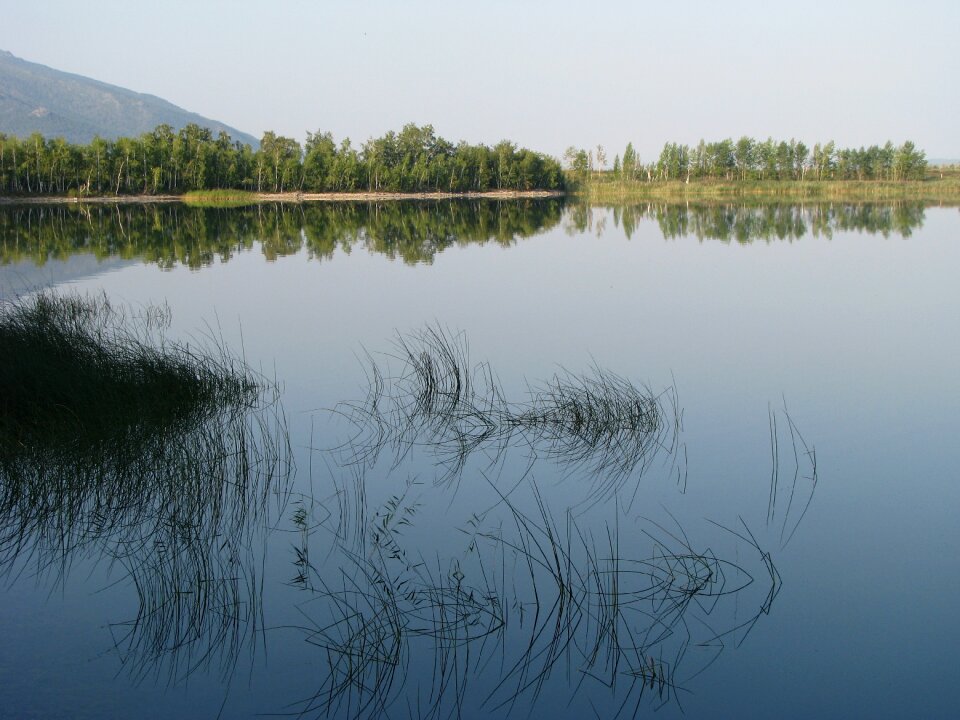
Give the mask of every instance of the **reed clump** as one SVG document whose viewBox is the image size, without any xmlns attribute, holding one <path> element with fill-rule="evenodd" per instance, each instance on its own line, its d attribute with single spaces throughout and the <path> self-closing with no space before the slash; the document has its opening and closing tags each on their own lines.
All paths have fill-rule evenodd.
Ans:
<svg viewBox="0 0 960 720">
<path fill-rule="evenodd" d="M 129 321 L 124 311 L 114 307 L 105 296 L 94 297 L 43 294 L 8 302 L 0 310 L 0 442 L 8 451 L 37 441 L 54 446 L 110 435 L 127 426 L 153 422 L 179 421 L 229 405 L 239 406 L 252 404 L 259 393 L 258 383 L 224 351 L 206 352 L 177 343 L 151 342 L 151 336 L 170 320 L 168 310 L 149 307 L 140 318 Z"/>
<path fill-rule="evenodd" d="M 42 294 L 7 303 L 0 310 L 0 573 L 14 577 L 32 566 L 33 574 L 63 582 L 78 559 L 122 568 L 139 601 L 135 619 L 112 624 L 117 654 L 135 677 L 167 671 L 172 681 L 218 660 L 224 673 L 231 673 L 242 647 L 251 645 L 259 622 L 261 583 L 253 554 L 254 540 L 264 527 L 268 498 L 282 497 L 291 473 L 290 448 L 276 384 L 262 378 L 222 347 L 194 348 L 162 338 L 170 312 L 152 307 L 137 315 L 113 306 L 106 298 Z"/>
<path fill-rule="evenodd" d="M 382 363 L 369 356 L 367 400 L 359 404 L 343 404 L 337 409 L 356 425 L 359 433 L 346 445 L 350 462 L 372 463 L 384 448 L 391 448 L 398 461 L 416 446 L 428 447 L 439 455 L 449 477 L 457 477 L 471 455 L 480 450 L 495 464 L 510 447 L 521 446 L 535 456 L 551 457 L 572 471 L 583 467 L 600 480 L 597 490 L 607 497 L 637 470 L 641 473 L 661 450 L 671 455 L 679 448 L 680 414 L 674 388 L 658 392 L 597 366 L 584 373 L 560 372 L 546 382 L 529 385 L 525 400 L 509 401 L 488 363 L 473 364 L 464 334 L 430 326 L 412 334 L 398 336 L 393 353 Z"/>
<path fill-rule="evenodd" d="M 302 545 L 294 547 L 295 585 L 307 592 L 302 632 L 320 651 L 324 668 L 314 693 L 293 706 L 305 716 L 384 717 L 415 707 L 420 717 L 463 717 L 467 712 L 511 716 L 568 697 L 568 714 L 614 718 L 639 716 L 644 702 L 656 709 L 673 702 L 680 709 L 689 684 L 731 646 L 739 646 L 773 607 L 783 584 L 767 542 L 787 545 L 809 508 L 817 482 L 816 459 L 787 412 L 771 413 L 771 476 L 765 523 L 773 538 L 758 538 L 740 515 L 735 524 L 678 516 L 663 508 L 670 521 L 631 513 L 634 500 L 620 493 L 626 477 L 639 477 L 662 452 L 685 470 L 685 452 L 678 440 L 682 417 L 673 387 L 659 393 L 597 366 L 581 374 L 562 370 L 546 381 L 530 384 L 519 401 L 507 399 L 489 364 L 472 362 L 465 336 L 434 326 L 397 338 L 386 362 L 369 358 L 367 400 L 338 407 L 358 427 L 355 435 L 333 451 L 349 472 L 335 477 L 331 499 L 340 506 L 312 524 L 304 505 L 293 518 Z M 365 475 L 384 471 L 377 458 L 382 450 L 394 456 L 383 480 L 431 455 L 442 479 L 471 478 L 469 517 L 458 520 L 452 504 L 420 515 L 437 489 L 419 490 L 420 476 L 408 473 L 405 491 L 373 505 Z M 537 484 L 538 461 L 551 461 L 588 480 L 591 499 L 555 512 Z M 328 550 L 324 559 L 309 550 L 309 528 L 323 528 Z M 529 455 L 526 467 L 499 460 L 515 447 Z M 467 458 L 475 453 L 498 468 L 466 466 Z M 435 554 L 423 550 L 423 537 L 437 541 Z M 450 517 L 450 535 L 439 535 Z"/>
</svg>

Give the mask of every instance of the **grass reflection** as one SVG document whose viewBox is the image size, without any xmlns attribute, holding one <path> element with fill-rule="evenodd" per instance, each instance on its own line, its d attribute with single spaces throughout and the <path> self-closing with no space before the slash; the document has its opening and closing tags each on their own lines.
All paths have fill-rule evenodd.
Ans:
<svg viewBox="0 0 960 720">
<path fill-rule="evenodd" d="M 783 582 L 768 546 L 786 545 L 804 516 L 816 486 L 816 459 L 787 412 L 770 412 L 772 468 L 764 527 L 758 533 L 740 516 L 722 522 L 678 517 L 666 508 L 633 510 L 636 492 L 622 480 L 644 477 L 660 454 L 671 469 L 680 449 L 676 394 L 656 394 L 600 367 L 582 375 L 564 372 L 544 383 L 531 383 L 526 401 L 508 402 L 490 366 L 471 361 L 465 336 L 434 327 L 398 337 L 383 361 L 368 357 L 368 398 L 336 409 L 356 429 L 350 440 L 334 449 L 333 494 L 324 502 L 301 500 L 295 513 L 294 584 L 305 593 L 300 631 L 323 654 L 322 671 L 315 690 L 291 707 L 304 716 L 379 717 L 407 713 L 414 718 L 529 715 L 532 708 L 561 707 L 567 712 L 606 717 L 634 717 L 645 708 L 682 703 L 693 681 L 731 646 L 742 644 L 758 621 L 771 613 Z M 535 478 L 545 461 L 586 482 L 588 502 L 557 504 Z M 420 454 L 432 459 L 439 485 L 421 481 L 414 468 Z M 369 486 L 389 487 L 398 475 L 406 478 L 403 489 L 375 502 Z M 453 500 L 462 491 L 472 498 L 464 508 Z M 326 553 L 310 552 L 319 540 Z"/>
<path fill-rule="evenodd" d="M 6 304 L 0 314 L 0 568 L 13 579 L 26 572 L 65 583 L 71 567 L 82 561 L 119 567 L 136 592 L 139 609 L 135 620 L 114 626 L 117 649 L 124 664 L 136 677 L 165 672 L 174 680 L 216 660 L 229 673 L 241 646 L 250 642 L 258 622 L 260 591 L 252 539 L 261 528 L 270 493 L 283 490 L 290 472 L 287 439 L 274 384 L 258 376 L 222 348 L 195 348 L 162 339 L 167 313 L 154 309 L 136 317 L 114 307 L 104 298 L 43 295 Z"/>
<path fill-rule="evenodd" d="M 592 500 L 610 499 L 630 478 L 640 476 L 659 453 L 674 458 L 679 447 L 680 416 L 675 389 L 654 391 L 598 366 L 583 375 L 562 371 L 543 383 L 529 385 L 524 401 L 508 401 L 489 364 L 472 362 L 465 337 L 436 326 L 396 338 L 394 350 L 379 360 L 368 354 L 369 396 L 360 404 L 343 403 L 337 410 L 355 426 L 357 432 L 345 447 L 344 463 L 373 465 L 386 449 L 398 464 L 413 448 L 426 447 L 440 458 L 444 481 L 457 481 L 471 456 L 481 452 L 488 461 L 488 467 L 496 466 L 508 449 L 521 445 L 528 451 L 530 463 L 541 457 L 551 458 L 571 473 L 584 469 L 593 481 Z"/>
<path fill-rule="evenodd" d="M 687 527 L 642 521 L 643 533 L 624 533 L 617 522 L 586 522 L 568 510 L 556 516 L 534 482 L 474 516 L 445 540 L 446 551 L 428 556 L 405 541 L 402 528 L 381 521 L 401 507 L 371 509 L 372 521 L 360 546 L 343 546 L 320 565 L 310 567 L 309 599 L 301 605 L 304 638 L 324 653 L 324 669 L 318 691 L 294 706 L 305 716 L 382 717 L 406 707 L 416 707 L 415 717 L 524 715 L 543 701 L 582 704 L 587 697 L 609 717 L 632 717 L 645 705 L 681 704 L 690 682 L 732 644 L 740 644 L 757 621 L 771 611 L 782 582 L 771 557 L 746 526 L 717 529 L 711 545 L 692 540 Z"/>
</svg>

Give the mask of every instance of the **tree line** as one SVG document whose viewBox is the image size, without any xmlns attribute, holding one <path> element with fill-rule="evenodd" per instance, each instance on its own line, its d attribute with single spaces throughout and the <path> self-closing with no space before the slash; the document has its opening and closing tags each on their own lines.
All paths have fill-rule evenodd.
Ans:
<svg viewBox="0 0 960 720">
<path fill-rule="evenodd" d="M 266 131 L 257 149 L 235 141 L 224 131 L 214 137 L 212 131 L 191 123 L 178 131 L 165 124 L 137 137 L 106 140 L 98 137 L 86 145 L 71 144 L 62 138 L 46 138 L 36 133 L 24 139 L 0 133 L 0 195 L 41 195 L 176 194 L 197 190 L 232 189 L 259 192 L 476 192 L 498 190 L 559 190 L 564 188 L 564 175 L 559 161 L 504 140 L 492 147 L 461 142 L 455 145 L 437 135 L 432 126 L 407 125 L 398 133 L 392 131 L 355 149 L 348 137 L 337 144 L 330 132 L 309 133 L 304 147 L 295 140 Z"/>
<path fill-rule="evenodd" d="M 702 140 L 695 146 L 667 142 L 654 162 L 643 163 L 630 142 L 622 154 L 615 156 L 611 174 L 617 179 L 632 181 L 688 181 L 704 179 L 732 181 L 882 180 L 893 181 L 924 179 L 927 167 L 926 154 L 908 140 L 898 147 L 889 141 L 882 146 L 875 145 L 865 148 L 838 148 L 834 142 L 818 143 L 811 148 L 799 141 L 756 140 L 745 136 L 736 141 L 729 139 L 708 143 Z M 592 176 L 599 177 L 606 169 L 606 154 L 601 144 L 595 150 L 569 147 L 563 156 L 568 168 L 581 182 Z"/>
</svg>

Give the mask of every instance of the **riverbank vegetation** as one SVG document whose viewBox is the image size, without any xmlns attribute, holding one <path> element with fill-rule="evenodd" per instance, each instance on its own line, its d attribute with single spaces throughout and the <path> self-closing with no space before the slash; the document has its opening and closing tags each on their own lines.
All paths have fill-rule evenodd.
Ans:
<svg viewBox="0 0 960 720">
<path fill-rule="evenodd" d="M 106 140 L 97 137 L 88 145 L 74 145 L 61 138 L 46 138 L 36 133 L 25 139 L 0 134 L 0 195 L 31 196 L 177 195 L 197 190 L 240 190 L 250 192 L 480 192 L 500 190 L 563 190 L 565 179 L 558 161 L 503 140 L 493 147 L 450 142 L 437 135 L 432 126 L 407 125 L 398 133 L 393 131 L 354 147 L 348 137 L 337 143 L 330 132 L 309 133 L 304 147 L 298 141 L 266 131 L 257 149 L 234 141 L 223 131 L 215 137 L 210 130 L 191 123 L 176 133 L 168 124 L 137 137 Z"/>
<path fill-rule="evenodd" d="M 587 201 L 603 204 L 618 204 L 640 202 L 730 202 L 763 203 L 808 202 L 873 203 L 921 202 L 934 203 L 947 202 L 953 204 L 960 200 L 960 178 L 945 173 L 942 179 L 939 173 L 930 173 L 922 180 L 887 181 L 883 180 L 835 180 L 813 181 L 765 180 L 729 181 L 706 179 L 683 181 L 661 181 L 627 180 L 608 173 L 586 178 L 576 183 L 576 193 Z"/>
<path fill-rule="evenodd" d="M 590 149 L 568 148 L 564 157 L 571 186 L 591 201 L 610 202 L 637 200 L 771 198 L 783 200 L 848 200 L 879 201 L 903 199 L 935 201 L 960 198 L 960 171 L 951 167 L 929 168 L 924 152 L 908 140 L 898 147 L 889 142 L 864 148 L 838 148 L 834 142 L 818 143 L 811 148 L 799 141 L 757 140 L 744 136 L 736 142 L 730 139 L 691 146 L 667 142 L 655 160 L 644 163 L 629 142 L 622 155 L 614 156 L 612 168 L 608 168 L 606 152 L 602 146 Z"/>
<path fill-rule="evenodd" d="M 196 190 L 185 193 L 182 199 L 188 205 L 195 207 L 231 208 L 242 207 L 258 203 L 258 196 L 254 193 L 238 190 Z"/>
<path fill-rule="evenodd" d="M 745 137 L 696 144 L 666 143 L 657 158 L 644 162 L 630 143 L 610 164 L 603 146 L 588 149 L 569 147 L 561 161 L 503 141 L 492 147 L 449 142 L 436 134 L 432 126 L 408 124 L 399 132 L 390 132 L 354 147 L 349 138 L 337 142 L 330 132 L 308 133 L 306 144 L 266 131 L 257 149 L 193 124 L 176 132 L 166 124 L 135 138 L 95 139 L 88 145 L 73 145 L 60 138 L 51 139 L 35 134 L 25 139 L 0 134 L 0 198 L 137 198 L 178 199 L 200 206 L 235 207 L 271 199 L 268 195 L 299 198 L 313 194 L 384 196 L 391 194 L 454 194 L 549 191 L 573 191 L 595 202 L 649 200 L 762 198 L 882 201 L 903 199 L 936 201 L 960 198 L 960 168 L 928 166 L 925 153 L 912 142 L 840 149 L 833 141 L 808 146 L 800 141 L 757 140 Z"/>
<path fill-rule="evenodd" d="M 629 142 L 621 158 L 619 154 L 614 158 L 611 176 L 629 181 L 665 182 L 709 179 L 725 181 L 774 181 L 877 180 L 895 181 L 924 179 L 927 168 L 926 154 L 909 141 L 896 148 L 889 140 L 882 148 L 874 144 L 868 148 L 838 148 L 833 141 L 815 144 L 812 149 L 799 140 L 775 141 L 771 138 L 761 141 L 744 136 L 735 142 L 731 139 L 707 143 L 702 139 L 696 147 L 675 143 L 666 143 L 657 159 L 647 163 L 643 162 Z M 595 151 L 569 147 L 564 156 L 571 171 L 580 179 L 602 174 L 606 166 L 606 152 L 599 144 Z"/>
</svg>

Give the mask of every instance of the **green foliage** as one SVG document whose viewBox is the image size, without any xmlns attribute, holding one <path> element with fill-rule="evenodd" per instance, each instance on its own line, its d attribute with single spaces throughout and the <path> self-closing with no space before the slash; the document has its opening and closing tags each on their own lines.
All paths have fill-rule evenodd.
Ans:
<svg viewBox="0 0 960 720">
<path fill-rule="evenodd" d="M 636 179 L 636 175 L 639 165 L 639 159 L 633 147 L 632 143 L 628 142 L 623 156 L 622 165 L 622 177 L 628 180 L 632 180 Z"/>
<path fill-rule="evenodd" d="M 266 131 L 256 152 L 247 144 L 236 143 L 223 131 L 215 138 L 210 130 L 191 123 L 176 133 L 166 124 L 138 137 L 108 141 L 98 137 L 86 146 L 71 145 L 61 138 L 47 140 L 37 133 L 26 140 L 0 135 L 0 195 L 70 195 L 74 197 L 134 194 L 180 194 L 192 191 L 217 189 L 256 192 L 483 192 L 495 190 L 563 190 L 564 176 L 557 160 L 502 140 L 494 148 L 462 142 L 454 145 L 436 135 L 432 127 L 408 124 L 399 132 L 368 140 L 358 152 L 347 138 L 337 146 L 331 133 L 309 133 L 305 149 L 295 140 Z"/>
<path fill-rule="evenodd" d="M 587 151 L 583 149 L 578 149 L 573 146 L 569 146 L 565 152 L 564 157 L 568 168 L 577 180 L 582 182 L 587 178 L 590 168 L 590 161 Z"/>
<path fill-rule="evenodd" d="M 238 190 L 197 190 L 186 193 L 183 197 L 183 202 L 192 207 L 227 208 L 241 207 L 256 204 L 258 199 L 256 194 Z"/>
<path fill-rule="evenodd" d="M 925 154 L 909 141 L 896 148 L 889 140 L 883 147 L 875 146 L 857 149 L 837 149 L 833 141 L 815 144 L 812 150 L 802 142 L 793 139 L 778 142 L 770 138 L 760 141 L 744 136 L 735 142 L 731 138 L 709 143 L 702 140 L 694 147 L 676 143 L 665 143 L 656 161 L 644 166 L 636 155 L 632 143 L 628 143 L 619 166 L 614 168 L 614 178 L 623 182 L 641 181 L 667 183 L 702 180 L 731 182 L 764 181 L 850 180 L 895 182 L 926 179 L 927 164 Z M 582 181 L 588 177 L 588 153 L 570 146 L 564 156 L 569 170 L 575 179 Z"/>
</svg>

